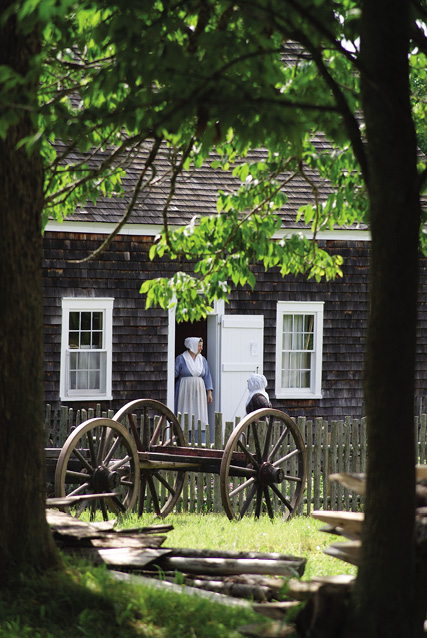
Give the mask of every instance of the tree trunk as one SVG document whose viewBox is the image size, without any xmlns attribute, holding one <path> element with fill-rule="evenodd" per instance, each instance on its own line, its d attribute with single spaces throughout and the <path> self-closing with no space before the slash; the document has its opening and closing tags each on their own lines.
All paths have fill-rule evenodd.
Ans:
<svg viewBox="0 0 427 638">
<path fill-rule="evenodd" d="M 15 125 L 9 128 L 6 139 L 0 139 L 0 189 L 2 201 L 0 220 L 0 462 L 2 477 L 0 484 L 0 573 L 5 574 L 24 572 L 29 569 L 42 569 L 59 565 L 59 557 L 45 518 L 45 473 L 43 415 L 43 360 L 41 254 L 42 166 L 40 154 L 36 150 L 29 156 L 23 148 L 16 150 L 16 145 L 23 137 L 34 133 L 28 109 Z M 0 27 L 0 65 L 8 65 L 24 76 L 31 58 L 37 52 L 38 42 L 36 34 L 24 35 L 17 31 L 15 21 L 11 18 L 5 26 Z M 25 87 L 36 101 L 35 84 Z M 7 586 L 7 579 L 1 578 L 1 586 Z M 2 11 L 11 3 L 2 2 Z M 21 96 L 22 103 L 27 97 L 23 90 Z"/>
<path fill-rule="evenodd" d="M 364 388 L 368 426 L 368 448 L 367 491 L 360 567 L 352 600 L 350 618 L 346 635 L 367 638 L 409 638 L 419 634 L 421 627 L 415 623 L 414 497 L 415 493 L 414 412 L 414 394 L 418 252 L 420 212 L 416 160 L 416 141 L 409 101 L 408 70 L 408 3 L 404 0 L 368 0 L 363 7 L 361 46 L 362 74 L 362 103 L 367 132 L 368 184 L 372 238 L 371 269 L 371 303 L 368 327 Z"/>
</svg>

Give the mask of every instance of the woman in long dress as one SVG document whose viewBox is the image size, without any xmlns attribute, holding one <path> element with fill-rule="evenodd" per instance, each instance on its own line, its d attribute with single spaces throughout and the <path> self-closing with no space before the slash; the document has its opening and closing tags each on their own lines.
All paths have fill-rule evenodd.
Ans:
<svg viewBox="0 0 427 638">
<path fill-rule="evenodd" d="M 194 415 L 196 427 L 199 419 L 200 419 L 203 429 L 208 422 L 208 416 L 207 405 L 212 403 L 212 392 L 213 388 L 211 375 L 207 361 L 201 354 L 203 346 L 203 340 L 198 337 L 187 337 L 184 342 L 186 350 L 175 359 L 175 377 L 176 381 L 175 390 L 175 414 L 188 414 L 191 425 L 192 415 Z"/>
</svg>

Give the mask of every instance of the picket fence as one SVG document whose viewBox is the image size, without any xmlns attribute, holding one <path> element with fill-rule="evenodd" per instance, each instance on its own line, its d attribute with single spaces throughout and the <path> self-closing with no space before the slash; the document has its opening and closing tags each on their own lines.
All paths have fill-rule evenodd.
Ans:
<svg viewBox="0 0 427 638">
<path fill-rule="evenodd" d="M 366 419 L 354 419 L 348 416 L 341 420 L 309 419 L 300 417 L 295 420 L 306 444 L 308 475 L 304 499 L 300 506 L 299 513 L 308 515 L 312 510 L 321 509 L 355 511 L 363 508 L 363 497 L 328 479 L 330 474 L 341 472 L 363 473 L 366 469 L 367 454 Z M 218 475 L 188 472 L 188 481 L 176 506 L 176 511 L 205 512 L 221 512 L 222 508 Z M 98 417 L 113 417 L 114 411 L 103 412 L 99 404 L 95 409 L 77 410 L 63 406 L 58 410 L 53 410 L 47 403 L 45 414 L 45 447 L 62 447 L 71 430 L 89 418 Z M 203 445 L 196 442 L 201 440 L 201 435 L 197 436 L 194 427 L 188 427 L 188 418 L 185 417 L 183 430 L 186 441 L 191 441 L 191 447 L 210 447 L 214 449 L 223 449 L 238 419 L 233 423 L 228 421 L 222 428 L 222 414 L 215 413 L 215 438 L 211 442 L 208 429 L 206 433 L 206 440 Z M 427 461 L 427 446 L 426 442 L 427 422 L 427 413 L 415 417 L 416 451 L 415 462 L 425 464 Z"/>
</svg>

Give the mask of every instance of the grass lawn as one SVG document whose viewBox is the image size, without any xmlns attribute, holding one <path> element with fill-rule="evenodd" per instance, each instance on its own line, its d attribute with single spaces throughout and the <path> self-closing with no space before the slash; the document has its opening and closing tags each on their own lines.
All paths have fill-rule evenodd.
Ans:
<svg viewBox="0 0 427 638">
<path fill-rule="evenodd" d="M 104 567 L 97 567 L 65 558 L 66 570 L 64 574 L 20 575 L 2 591 L 0 602 L 0 637 L 5 638 L 76 638 L 88 636 L 97 638 L 242 638 L 236 629 L 243 625 L 262 622 L 263 618 L 250 609 L 226 607 L 200 598 L 160 591 L 147 587 L 128 585 L 114 581 Z M 168 533 L 163 547 L 211 548 L 245 551 L 277 552 L 308 558 L 304 580 L 316 575 L 326 575 L 355 573 L 355 568 L 324 554 L 322 550 L 338 538 L 318 531 L 322 523 L 306 517 L 295 518 L 288 522 L 278 519 L 271 522 L 268 518 L 257 521 L 249 518 L 238 522 L 230 522 L 225 515 L 171 514 L 165 522 L 174 525 L 174 530 Z M 129 517 L 122 527 L 159 524 L 159 520 L 150 514 L 141 518 Z"/>
</svg>

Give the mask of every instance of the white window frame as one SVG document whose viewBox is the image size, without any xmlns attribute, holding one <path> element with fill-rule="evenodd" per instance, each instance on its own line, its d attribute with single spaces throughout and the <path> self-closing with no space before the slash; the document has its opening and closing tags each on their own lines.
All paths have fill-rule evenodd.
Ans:
<svg viewBox="0 0 427 638">
<path fill-rule="evenodd" d="M 112 400 L 112 331 L 114 298 L 73 298 L 64 297 L 62 300 L 62 325 L 61 348 L 60 387 L 60 399 L 70 401 Z M 97 351 L 105 352 L 106 361 L 105 366 L 105 392 L 90 390 L 71 390 L 69 387 L 69 318 L 72 311 L 82 312 L 86 311 L 99 312 L 103 312 L 103 340 L 102 349 Z"/>
<path fill-rule="evenodd" d="M 322 399 L 322 394 L 321 384 L 322 374 L 323 334 L 323 324 L 324 302 L 298 302 L 280 301 L 277 303 L 276 326 L 276 363 L 275 386 L 275 394 L 276 398 L 290 399 Z M 284 315 L 300 315 L 303 314 L 314 315 L 314 328 L 313 335 L 314 339 L 313 350 L 311 357 L 311 383 L 310 388 L 286 388 L 282 387 L 282 363 L 283 341 L 283 319 Z"/>
</svg>

